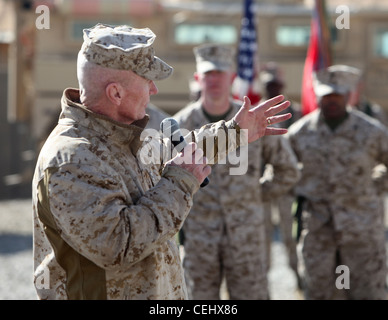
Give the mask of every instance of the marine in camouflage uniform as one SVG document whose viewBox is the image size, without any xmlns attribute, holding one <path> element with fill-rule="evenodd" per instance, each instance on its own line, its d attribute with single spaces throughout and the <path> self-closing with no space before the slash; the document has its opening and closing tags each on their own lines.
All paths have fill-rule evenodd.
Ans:
<svg viewBox="0 0 388 320">
<path fill-rule="evenodd" d="M 359 76 L 352 67 L 336 65 L 317 73 L 314 85 L 316 94 L 320 101 L 320 108 L 304 117 L 291 126 L 287 135 L 298 159 L 303 166 L 302 177 L 295 189 L 297 195 L 304 198 L 302 215 L 303 229 L 298 247 L 301 265 L 300 270 L 305 281 L 306 299 L 386 299 L 385 285 L 386 265 L 384 214 L 380 195 L 387 190 L 388 184 L 386 177 L 373 175 L 376 164 L 388 164 L 388 131 L 382 124 L 359 111 L 349 108 L 345 109 L 348 94 Z M 329 118 L 326 114 L 336 112 L 340 106 L 332 103 L 325 105 L 328 99 L 338 98 L 343 97 L 343 107 L 346 112 L 342 119 Z M 341 271 L 337 270 L 337 266 L 346 266 L 350 274 L 349 286 L 345 288 L 338 284 L 338 277 L 348 277 Z"/>
<path fill-rule="evenodd" d="M 285 193 L 294 185 L 299 176 L 295 155 L 284 137 L 276 136 L 268 136 L 239 150 L 237 154 L 230 155 L 225 164 L 213 165 L 209 185 L 200 189 L 194 197 L 194 204 L 183 226 L 184 246 L 184 259 L 183 264 L 190 294 L 194 300 L 220 299 L 220 288 L 224 276 L 230 299 L 269 299 L 267 272 L 266 242 L 262 201 Z M 210 44 L 194 48 L 197 60 L 197 70 L 202 70 L 201 62 L 205 62 L 205 72 L 220 72 L 222 64 L 226 62 L 226 71 L 233 54 L 228 47 Z M 202 94 L 200 100 L 189 105 L 174 116 L 182 128 L 190 130 L 209 123 L 211 119 L 207 117 L 202 104 L 207 94 Z M 229 112 L 224 118 L 227 122 L 241 106 L 241 102 L 229 100 Z M 270 162 L 274 169 L 274 175 L 269 179 L 262 178 L 262 166 Z M 233 174 L 233 169 L 238 169 L 237 174 Z"/>
<path fill-rule="evenodd" d="M 47 140 L 39 156 L 33 180 L 34 262 L 34 281 L 39 299 L 186 299 L 187 295 L 178 249 L 174 238 L 191 208 L 193 195 L 199 187 L 198 180 L 188 171 L 176 166 L 162 166 L 161 161 L 146 161 L 144 148 L 145 141 L 140 137 L 148 121 L 148 117 L 128 125 L 117 122 L 105 116 L 94 113 L 80 104 L 80 92 L 76 89 L 65 89 L 62 99 L 62 112 L 57 126 Z M 134 34 L 145 40 L 138 48 L 144 44 L 146 50 L 151 45 L 155 36 L 149 30 L 120 27 L 126 41 Z M 214 132 L 237 128 L 234 121 L 207 126 Z M 91 30 L 98 37 L 100 28 L 115 33 L 114 28 L 98 25 Z M 154 76 L 166 76 L 172 71 L 165 73 L 154 70 Z"/>
<path fill-rule="evenodd" d="M 158 137 L 142 135 L 148 120 L 145 111 L 149 96 L 158 92 L 153 81 L 168 77 L 173 69 L 155 56 L 152 44 L 156 36 L 148 29 L 137 29 L 126 26 L 111 26 L 99 24 L 92 28 L 84 30 L 84 43 L 78 56 L 78 73 L 80 89 L 66 89 L 61 100 L 62 110 L 58 124 L 47 140 L 40 153 L 33 178 L 34 270 L 34 282 L 39 299 L 187 299 L 187 291 L 175 236 L 188 214 L 200 183 L 211 170 L 205 163 L 179 162 L 185 157 L 194 157 L 196 162 L 203 157 L 199 149 L 190 151 L 190 146 L 172 159 L 159 155 L 160 148 L 165 142 L 168 151 L 171 143 Z M 210 160 L 236 149 L 241 141 L 253 141 L 265 134 L 284 134 L 282 130 L 265 126 L 266 119 L 276 123 L 288 118 L 274 115 L 288 106 L 288 102 L 283 103 L 283 108 L 268 109 L 280 101 L 275 99 L 263 107 L 249 111 L 249 100 L 232 121 L 210 124 L 190 134 L 190 138 L 198 142 L 206 138 L 213 139 L 232 129 L 243 138 L 229 141 L 228 148 L 222 146 L 205 151 Z M 90 93 L 96 86 L 104 101 L 102 110 L 96 109 L 100 102 Z M 124 98 L 136 97 L 140 102 L 114 100 Z M 129 115 L 116 119 L 118 110 Z M 97 75 L 108 76 L 104 83 Z M 237 123 L 250 130 L 242 131 Z M 104 91 L 98 86 L 106 86 Z M 243 139 L 248 131 L 248 139 Z"/>
</svg>

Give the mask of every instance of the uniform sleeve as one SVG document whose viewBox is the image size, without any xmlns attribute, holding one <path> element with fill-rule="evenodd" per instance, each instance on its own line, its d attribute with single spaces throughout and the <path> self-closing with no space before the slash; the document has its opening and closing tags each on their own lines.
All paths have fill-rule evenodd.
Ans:
<svg viewBox="0 0 388 320">
<path fill-rule="evenodd" d="M 374 169 L 372 176 L 375 185 L 378 193 L 382 194 L 388 191 L 388 176 L 387 172 L 388 164 L 388 130 L 386 127 L 380 126 L 381 130 L 377 139 L 375 139 L 375 143 L 378 144 L 376 148 L 379 152 L 376 152 L 376 161 L 377 165 Z"/>
<path fill-rule="evenodd" d="M 238 147 L 247 145 L 248 143 L 246 130 L 241 129 L 233 119 L 232 120 L 226 121 L 222 120 L 215 123 L 211 123 L 203 126 L 200 129 L 191 131 L 185 138 L 187 142 L 196 142 L 199 147 L 203 149 L 204 153 L 207 158 L 210 165 L 214 165 L 227 156 L 227 154 L 238 149 Z"/>
<path fill-rule="evenodd" d="M 280 196 L 288 192 L 297 183 L 300 178 L 300 171 L 298 167 L 298 163 L 295 155 L 287 139 L 282 136 L 268 136 L 263 138 L 263 158 L 264 164 L 270 165 L 273 171 L 270 177 L 262 179 L 263 199 L 267 201 L 272 198 Z"/>
<path fill-rule="evenodd" d="M 136 201 L 132 201 L 125 192 L 126 188 L 112 172 L 98 172 L 90 165 L 67 164 L 57 169 L 47 169 L 44 176 L 39 185 L 39 204 L 41 214 L 40 218 L 50 231 L 58 235 L 72 248 L 102 268 L 114 270 L 120 270 L 141 260 L 154 251 L 160 244 L 173 237 L 181 227 L 192 205 L 192 196 L 198 190 L 199 185 L 195 177 L 185 170 L 175 167 L 166 168 L 160 181 Z"/>
</svg>

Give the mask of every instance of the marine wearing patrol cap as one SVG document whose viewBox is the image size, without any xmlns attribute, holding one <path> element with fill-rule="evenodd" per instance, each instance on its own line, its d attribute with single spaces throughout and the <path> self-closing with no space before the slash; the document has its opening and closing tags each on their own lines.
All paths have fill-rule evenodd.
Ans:
<svg viewBox="0 0 388 320">
<path fill-rule="evenodd" d="M 228 71 L 233 70 L 234 66 L 234 49 L 228 46 L 219 44 L 204 44 L 193 49 L 196 60 L 196 64 L 197 72 L 204 73 L 215 70 L 224 71 Z"/>
<path fill-rule="evenodd" d="M 324 69 L 320 70 L 314 74 L 314 81 L 313 79 L 314 90 L 317 97 L 322 97 L 329 94 L 336 93 L 344 95 L 352 91 L 358 82 L 361 76 L 361 71 L 356 68 L 344 65 L 334 65 Z"/>
<path fill-rule="evenodd" d="M 152 45 L 156 37 L 154 33 L 148 28 L 139 29 L 124 25 L 114 26 L 99 23 L 91 28 L 83 30 L 83 34 L 84 42 L 81 48 L 81 53 L 85 56 L 87 60 L 103 67 L 124 70 L 131 70 L 139 76 L 152 80 L 159 80 L 164 79 L 171 75 L 173 68 L 159 58 L 154 55 L 154 49 Z"/>
<path fill-rule="evenodd" d="M 278 65 L 274 62 L 268 62 L 267 65 L 266 63 L 260 73 L 260 79 L 261 83 L 265 84 L 273 82 L 284 84 L 284 81 L 283 76 L 279 69 Z"/>
</svg>

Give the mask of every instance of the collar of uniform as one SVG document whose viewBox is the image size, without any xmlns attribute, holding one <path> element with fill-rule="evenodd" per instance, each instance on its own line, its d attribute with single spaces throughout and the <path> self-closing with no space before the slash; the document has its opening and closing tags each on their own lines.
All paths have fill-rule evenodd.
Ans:
<svg viewBox="0 0 388 320">
<path fill-rule="evenodd" d="M 238 111 L 242 105 L 242 102 L 238 100 L 235 100 L 231 98 L 229 101 L 229 107 L 228 111 L 224 114 L 220 116 L 214 116 L 215 118 L 220 117 L 220 119 L 215 121 L 209 121 L 212 122 L 217 122 L 220 120 L 224 120 L 226 121 L 231 120 Z M 207 116 L 208 113 L 206 112 L 202 102 L 201 101 L 197 101 L 197 106 L 199 106 L 202 110 L 204 116 L 208 121 L 209 119 Z"/>
<path fill-rule="evenodd" d="M 97 114 L 86 108 L 81 104 L 79 91 L 79 89 L 68 88 L 64 90 L 61 102 L 62 108 L 62 112 L 59 121 L 60 124 L 65 124 L 77 126 L 82 126 L 97 132 L 108 139 L 113 140 L 119 144 L 129 146 L 133 154 L 135 154 L 142 144 L 140 137 L 149 119 L 148 114 L 142 119 L 129 125 L 117 122 L 103 115 Z"/>
<path fill-rule="evenodd" d="M 339 128 L 343 127 L 343 126 L 351 121 L 348 120 L 352 118 L 353 111 L 352 107 L 348 106 L 346 108 L 347 115 L 345 118 L 338 126 L 335 130 L 337 132 Z M 318 116 L 317 119 L 317 125 L 321 126 L 322 124 L 326 124 L 328 127 L 327 121 L 324 117 L 321 108 L 317 109 Z"/>
</svg>

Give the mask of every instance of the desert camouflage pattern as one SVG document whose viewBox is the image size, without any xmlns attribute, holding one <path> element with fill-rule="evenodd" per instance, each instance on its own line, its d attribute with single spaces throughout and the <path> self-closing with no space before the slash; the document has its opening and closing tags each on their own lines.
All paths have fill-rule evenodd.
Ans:
<svg viewBox="0 0 388 320">
<path fill-rule="evenodd" d="M 263 199 L 278 196 L 289 190 L 295 183 L 299 176 L 296 159 L 289 145 L 284 137 L 278 136 L 267 136 L 248 145 L 247 157 L 240 147 L 241 161 L 247 161 L 247 172 L 242 175 L 231 175 L 230 168 L 234 168 L 239 165 L 231 159 L 231 153 L 226 164 L 218 164 L 212 167 L 212 172 L 209 177 L 210 182 L 205 188 L 201 188 L 194 197 L 194 204 L 183 226 L 184 238 L 184 250 L 185 254 L 183 263 L 190 296 L 194 299 L 220 299 L 220 287 L 223 276 L 225 276 L 230 299 L 268 299 L 267 263 L 264 223 L 262 204 Z M 200 101 L 187 106 L 174 116 L 182 128 L 190 130 L 209 122 L 203 113 Z M 271 163 L 274 168 L 274 175 L 269 179 L 262 177 L 263 167 L 267 163 Z M 228 117 L 232 117 L 238 110 L 241 104 L 236 102 L 231 102 L 232 111 Z"/>
<path fill-rule="evenodd" d="M 364 299 L 385 299 L 386 255 L 385 251 L 384 216 L 382 193 L 387 191 L 388 181 L 384 171 L 377 172 L 375 169 L 378 164 L 388 165 L 388 131 L 380 123 L 358 111 L 349 110 L 348 118 L 333 131 L 325 124 L 320 110 L 314 111 L 291 126 L 287 135 L 298 159 L 303 166 L 301 179 L 295 189 L 296 194 L 306 198 L 303 208 L 303 220 L 304 228 L 298 247 L 300 262 L 300 271 L 305 280 L 307 299 L 332 299 L 339 298 Z M 336 280 L 339 274 L 334 271 L 340 265 L 346 265 L 350 271 L 350 289 L 342 290 L 337 289 Z"/>
<path fill-rule="evenodd" d="M 233 70 L 234 66 L 234 59 L 235 51 L 233 47 L 225 45 L 217 44 L 212 44 L 203 44 L 199 46 L 193 48 L 193 52 L 195 56 L 196 62 L 196 68 L 197 72 L 201 73 L 205 73 L 214 70 L 225 71 L 229 71 Z"/>
<path fill-rule="evenodd" d="M 263 204 L 265 221 L 266 237 L 267 250 L 266 252 L 269 263 L 268 266 L 268 272 L 270 271 L 271 265 L 271 248 L 275 222 L 279 228 L 281 240 L 284 244 L 289 265 L 297 277 L 297 266 L 298 262 L 296 249 L 297 243 L 293 235 L 293 231 L 294 217 L 292 213 L 292 209 L 294 204 L 295 198 L 292 192 L 290 192 L 279 197 L 275 198 L 270 202 L 266 202 Z M 277 218 L 279 221 L 273 221 Z"/>
<path fill-rule="evenodd" d="M 354 89 L 356 85 L 359 81 L 361 76 L 361 71 L 358 69 L 350 66 L 344 65 L 333 65 L 331 66 L 320 70 L 313 74 L 313 83 L 314 91 L 317 97 L 322 97 L 331 93 L 346 94 Z"/>
<path fill-rule="evenodd" d="M 166 78 L 172 74 L 173 68 L 159 58 L 154 55 L 155 51 L 152 45 L 157 36 L 148 28 L 139 29 L 130 27 L 125 25 L 117 26 L 112 26 L 99 23 L 92 28 L 88 29 L 84 29 L 84 41 L 80 52 L 85 56 L 87 60 L 103 67 L 122 70 L 131 70 L 138 75 L 151 80 L 161 80 Z"/>
<path fill-rule="evenodd" d="M 199 189 L 199 183 L 191 173 L 178 167 L 165 167 L 151 155 L 152 147 L 145 153 L 143 147 L 152 137 L 147 140 L 140 139 L 148 118 L 129 125 L 124 125 L 84 109 L 79 102 L 79 90 L 66 88 L 62 100 L 62 112 L 58 124 L 43 147 L 38 160 L 33 182 L 34 260 L 34 282 L 39 299 L 187 299 L 187 292 L 175 237 L 191 208 L 193 195 Z M 214 131 L 235 128 L 233 123 L 219 122 L 216 129 L 211 125 L 207 126 Z M 144 156 L 153 157 L 153 161 L 145 161 Z"/>
</svg>

